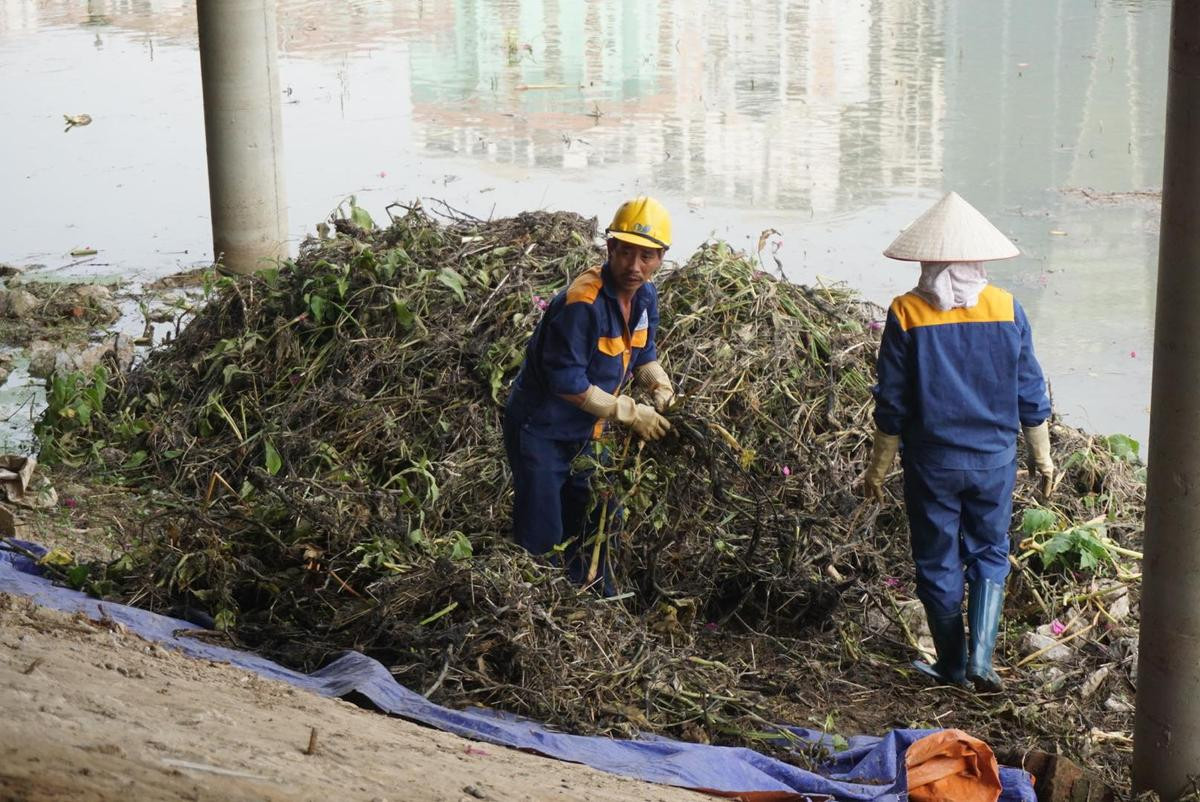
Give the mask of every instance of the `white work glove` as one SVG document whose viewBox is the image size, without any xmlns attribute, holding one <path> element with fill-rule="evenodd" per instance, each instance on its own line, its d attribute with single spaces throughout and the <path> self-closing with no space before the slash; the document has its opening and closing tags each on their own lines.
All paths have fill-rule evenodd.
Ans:
<svg viewBox="0 0 1200 802">
<path fill-rule="evenodd" d="M 659 363 L 655 360 L 635 368 L 634 373 L 637 384 L 650 394 L 656 411 L 662 412 L 666 410 L 676 395 L 668 376 Z"/>
<path fill-rule="evenodd" d="M 883 483 L 899 449 L 900 439 L 899 435 L 888 435 L 877 428 L 875 432 L 872 450 L 868 465 L 862 477 L 865 496 L 883 504 L 884 498 L 882 487 Z"/>
<path fill-rule="evenodd" d="M 1030 473 L 1038 476 L 1038 488 L 1044 498 L 1048 498 L 1053 488 L 1055 469 L 1051 456 L 1051 451 L 1048 427 L 1048 423 L 1045 421 L 1036 426 L 1023 428 L 1027 449 Z"/>
<path fill-rule="evenodd" d="M 650 405 L 637 403 L 629 396 L 614 396 L 591 384 L 585 393 L 583 401 L 579 406 L 582 410 L 602 419 L 614 419 L 630 428 L 642 439 L 651 441 L 661 439 L 671 427 L 669 421 L 657 413 Z"/>
</svg>

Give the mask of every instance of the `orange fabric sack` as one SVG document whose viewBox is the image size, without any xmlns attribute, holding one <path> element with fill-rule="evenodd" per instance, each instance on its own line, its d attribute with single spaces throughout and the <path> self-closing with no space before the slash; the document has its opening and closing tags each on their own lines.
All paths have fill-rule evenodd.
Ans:
<svg viewBox="0 0 1200 802">
<path fill-rule="evenodd" d="M 909 799 L 915 802 L 997 802 L 1001 792 L 998 765 L 990 746 L 958 729 L 949 729 L 936 732 L 913 743 L 906 752 L 905 761 L 907 770 Z"/>
</svg>

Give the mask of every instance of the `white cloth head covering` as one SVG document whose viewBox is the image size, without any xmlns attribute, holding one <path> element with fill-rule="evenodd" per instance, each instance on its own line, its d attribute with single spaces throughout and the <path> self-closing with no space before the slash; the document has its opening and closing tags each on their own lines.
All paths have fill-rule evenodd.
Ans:
<svg viewBox="0 0 1200 802">
<path fill-rule="evenodd" d="M 1019 249 L 978 211 L 956 193 L 952 191 L 904 230 L 883 253 L 887 257 L 900 260 L 928 262 L 978 262 L 1010 258 L 1019 255 Z"/>
<path fill-rule="evenodd" d="M 942 311 L 958 308 L 969 308 L 976 305 L 979 295 L 988 282 L 986 270 L 981 262 L 922 262 L 920 279 L 912 291 L 932 306 Z"/>
</svg>

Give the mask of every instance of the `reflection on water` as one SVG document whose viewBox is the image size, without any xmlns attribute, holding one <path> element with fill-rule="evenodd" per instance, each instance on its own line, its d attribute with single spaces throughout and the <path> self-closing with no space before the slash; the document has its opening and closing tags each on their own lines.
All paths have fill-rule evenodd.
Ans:
<svg viewBox="0 0 1200 802">
<path fill-rule="evenodd" d="M 458 2 L 454 6 L 461 24 L 451 32 L 412 45 L 412 104 L 419 142 L 427 151 L 473 154 L 530 167 L 613 170 L 636 176 L 664 191 L 757 208 L 800 209 L 821 214 L 873 203 L 893 190 L 937 186 L 941 181 L 940 113 L 944 91 L 938 13 L 922 2 L 847 3 L 842 0 L 816 0 L 808 5 L 780 2 L 736 3 L 544 2 L 515 3 Z M 515 32 L 516 52 L 504 44 L 508 31 Z"/>
<path fill-rule="evenodd" d="M 1097 0 L 973 3 L 962 0 L 657 0 L 281 0 L 279 8 L 290 219 L 298 237 L 351 192 L 379 215 L 388 201 L 430 195 L 481 217 L 549 206 L 604 216 L 631 191 L 654 191 L 676 211 L 680 253 L 713 234 L 749 243 L 767 226 L 782 231 L 785 271 L 796 280 L 846 279 L 880 302 L 912 285 L 912 270 L 880 258 L 881 247 L 945 189 L 955 188 L 1018 241 L 1025 255 L 992 271 L 1027 305 L 1059 409 L 1089 428 L 1145 434 L 1158 210 L 1153 198 L 1107 199 L 1096 192 L 1130 192 L 1160 185 L 1168 2 Z M 204 260 L 210 249 L 194 2 L 177 0 L 0 0 L 0 139 L 8 157 L 0 161 L 0 214 L 17 225 L 0 246 L 0 260 L 44 264 L 51 274 L 158 275 Z M 84 243 L 102 249 L 96 262 L 73 266 L 66 252 Z M 62 135 L 61 114 L 92 113 L 94 125 Z"/>
</svg>

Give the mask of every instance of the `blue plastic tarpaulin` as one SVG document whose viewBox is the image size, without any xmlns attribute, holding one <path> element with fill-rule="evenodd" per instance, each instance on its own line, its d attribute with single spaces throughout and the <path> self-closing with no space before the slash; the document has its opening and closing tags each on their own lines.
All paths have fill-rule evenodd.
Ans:
<svg viewBox="0 0 1200 802">
<path fill-rule="evenodd" d="M 358 695 L 383 711 L 465 737 L 529 751 L 632 778 L 752 800 L 874 800 L 878 802 L 900 802 L 908 797 L 904 754 L 909 745 L 934 730 L 895 730 L 881 737 L 858 736 L 848 739 L 849 747 L 835 755 L 815 773 L 748 749 L 687 743 L 655 736 L 631 740 L 564 734 L 532 720 L 484 709 L 453 710 L 433 703 L 396 682 L 384 665 L 360 653 L 348 651 L 312 675 L 296 672 L 251 653 L 205 643 L 181 633 L 199 628 L 192 624 L 133 607 L 105 602 L 53 583 L 42 575 L 35 561 L 0 546 L 0 592 L 29 597 L 38 604 L 65 612 L 81 612 L 92 618 L 110 618 L 143 637 L 197 658 L 223 661 L 331 698 Z M 1021 769 L 1000 768 L 1004 802 L 1036 802 L 1031 777 Z M 823 732 L 789 727 L 800 738 L 831 743 Z M 33 553 L 44 553 L 39 546 L 19 541 L 7 541 Z"/>
</svg>

